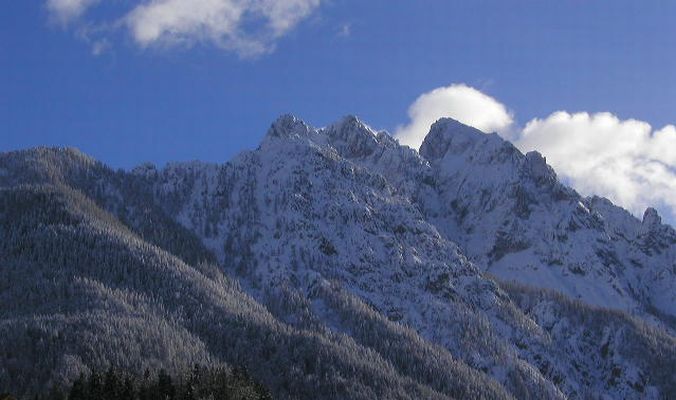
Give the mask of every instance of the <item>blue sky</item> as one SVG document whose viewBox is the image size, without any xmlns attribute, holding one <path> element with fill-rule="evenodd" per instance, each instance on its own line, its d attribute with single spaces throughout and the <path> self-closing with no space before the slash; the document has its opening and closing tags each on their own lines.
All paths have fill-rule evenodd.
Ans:
<svg viewBox="0 0 676 400">
<path fill-rule="evenodd" d="M 182 16 L 175 0 L 122 1 L 66 0 L 6 1 L 0 19 L 0 151 L 43 145 L 74 146 L 115 167 L 128 168 L 147 160 L 161 165 L 170 160 L 226 161 L 242 150 L 255 148 L 271 123 L 281 113 L 292 113 L 315 125 L 325 125 L 347 114 L 356 114 L 376 128 L 397 132 L 410 122 L 410 108 L 423 93 L 461 83 L 503 106 L 511 120 L 503 135 L 543 152 L 562 176 L 581 188 L 597 182 L 583 182 L 589 171 L 559 171 L 570 167 L 563 159 L 571 153 L 557 153 L 562 129 L 577 129 L 579 142 L 606 126 L 612 142 L 616 128 L 626 128 L 628 141 L 647 133 L 625 121 L 635 119 L 648 124 L 645 152 L 626 157 L 657 162 L 666 172 L 655 179 L 650 170 L 635 180 L 662 181 L 662 187 L 648 186 L 648 199 L 634 199 L 642 185 L 620 193 L 603 193 L 637 211 L 652 201 L 668 213 L 676 209 L 676 200 L 669 194 L 676 184 L 673 157 L 657 150 L 676 143 L 667 131 L 658 145 L 648 143 L 658 130 L 676 122 L 676 1 L 517 1 L 279 0 L 275 5 L 291 4 L 277 13 L 256 9 L 256 0 L 247 0 L 251 5 L 241 20 L 220 19 L 214 26 L 211 10 Z M 158 21 L 152 7 L 174 11 L 178 17 Z M 566 111 L 562 121 L 550 118 L 556 111 Z M 610 122 L 599 118 L 598 112 L 613 113 Z M 193 0 L 197 8 L 206 1 Z M 226 9 L 231 0 L 221 0 Z M 211 18 L 207 25 L 200 18 Z"/>
</svg>

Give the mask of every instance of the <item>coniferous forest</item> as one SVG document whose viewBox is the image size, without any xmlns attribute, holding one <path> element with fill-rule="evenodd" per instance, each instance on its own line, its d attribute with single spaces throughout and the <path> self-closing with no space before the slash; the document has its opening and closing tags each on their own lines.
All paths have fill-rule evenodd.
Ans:
<svg viewBox="0 0 676 400">
<path fill-rule="evenodd" d="M 82 375 L 75 379 L 70 385 L 63 387 L 53 387 L 43 394 L 36 394 L 32 399 L 39 400 L 197 400 L 201 399 L 258 400 L 267 400 L 272 398 L 269 392 L 262 386 L 252 380 L 244 370 L 221 368 L 207 368 L 196 365 L 188 373 L 174 378 L 164 370 L 153 372 L 147 370 L 140 374 L 133 375 L 127 372 L 117 371 L 111 368 L 105 372 L 94 371 L 88 375 Z M 6 400 L 12 398 L 10 395 L 1 395 L 0 399 Z"/>
</svg>

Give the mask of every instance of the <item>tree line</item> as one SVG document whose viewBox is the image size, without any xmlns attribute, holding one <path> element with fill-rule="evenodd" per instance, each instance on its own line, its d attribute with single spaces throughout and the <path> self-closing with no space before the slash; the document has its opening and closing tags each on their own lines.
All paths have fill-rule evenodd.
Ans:
<svg viewBox="0 0 676 400">
<path fill-rule="evenodd" d="M 43 395 L 34 395 L 30 400 L 200 400 L 205 399 L 216 400 L 220 399 L 235 400 L 271 400 L 272 396 L 266 388 L 252 379 L 245 369 L 220 367 L 205 367 L 197 365 L 185 374 L 173 377 L 163 369 L 153 372 L 147 369 L 141 374 L 132 374 L 111 368 L 104 372 L 94 371 L 87 375 L 83 374 L 67 387 L 54 386 Z M 17 400 L 9 394 L 1 394 L 0 400 Z"/>
</svg>

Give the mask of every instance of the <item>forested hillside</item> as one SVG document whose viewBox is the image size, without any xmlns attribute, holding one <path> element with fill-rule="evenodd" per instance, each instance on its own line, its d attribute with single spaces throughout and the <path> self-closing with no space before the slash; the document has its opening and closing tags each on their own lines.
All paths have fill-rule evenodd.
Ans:
<svg viewBox="0 0 676 400">
<path fill-rule="evenodd" d="M 444 392 L 433 390 L 420 376 L 434 376 L 427 366 L 420 375 L 392 366 L 378 351 L 360 345 L 348 336 L 325 331 L 294 328 L 276 319 L 263 306 L 241 291 L 240 287 L 213 265 L 203 264 L 192 266 L 166 251 L 141 239 L 137 234 L 80 192 L 64 184 L 8 186 L 0 190 L 0 254 L 3 263 L 0 272 L 0 359 L 0 389 L 24 396 L 73 383 L 80 375 L 112 367 L 125 371 L 164 370 L 174 376 L 196 365 L 244 367 L 278 398 L 447 398 L 454 394 L 473 393 L 480 397 L 507 398 L 507 394 L 487 377 L 466 370 L 467 382 L 445 372 L 434 380 L 450 382 L 443 385 Z"/>
</svg>

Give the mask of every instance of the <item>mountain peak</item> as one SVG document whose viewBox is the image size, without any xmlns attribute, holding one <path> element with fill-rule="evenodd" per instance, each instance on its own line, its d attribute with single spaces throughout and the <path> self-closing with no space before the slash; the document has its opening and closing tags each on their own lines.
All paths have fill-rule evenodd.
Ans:
<svg viewBox="0 0 676 400">
<path fill-rule="evenodd" d="M 375 132 L 355 115 L 347 115 L 323 130 L 327 133 L 333 136 L 346 137 L 351 133 L 369 136 L 375 136 Z"/>
<path fill-rule="evenodd" d="M 357 158 L 369 156 L 374 152 L 378 145 L 378 139 L 374 130 L 364 123 L 357 117 L 353 115 L 348 115 L 337 122 L 322 130 L 328 137 L 334 147 L 344 156 L 350 158 Z"/>
<path fill-rule="evenodd" d="M 494 141 L 493 136 L 497 137 L 497 134 L 487 134 L 473 127 L 464 124 L 452 118 L 441 118 L 434 123 L 431 127 L 421 146 L 419 151 L 422 156 L 430 160 L 442 158 L 450 149 L 454 153 L 460 153 L 482 140 L 489 138 Z"/>
<path fill-rule="evenodd" d="M 277 137 L 307 136 L 311 131 L 311 129 L 305 122 L 291 114 L 284 114 L 277 118 L 272 124 L 268 131 L 267 136 Z"/>
<path fill-rule="evenodd" d="M 557 178 L 554 170 L 547 164 L 546 159 L 542 154 L 536 151 L 532 151 L 525 154 L 525 165 L 530 176 L 537 181 L 550 181 L 555 182 Z"/>
<path fill-rule="evenodd" d="M 349 114 L 340 119 L 337 123 L 333 124 L 334 125 L 362 126 L 362 127 L 366 126 L 364 122 L 360 120 L 358 116 L 351 114 Z"/>
<path fill-rule="evenodd" d="M 660 216 L 655 208 L 649 207 L 645 210 L 642 221 L 642 225 L 648 227 L 655 227 L 661 225 L 662 221 Z"/>
</svg>

